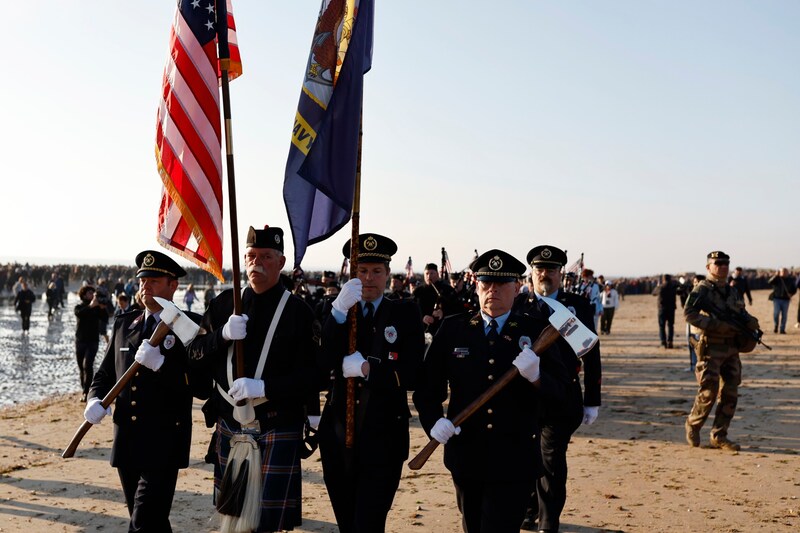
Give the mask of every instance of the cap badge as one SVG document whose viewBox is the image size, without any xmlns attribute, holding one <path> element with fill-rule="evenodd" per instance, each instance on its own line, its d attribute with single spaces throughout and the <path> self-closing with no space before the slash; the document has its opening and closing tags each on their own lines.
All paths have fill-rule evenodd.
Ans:
<svg viewBox="0 0 800 533">
<path fill-rule="evenodd" d="M 365 250 L 369 251 L 373 251 L 377 248 L 378 244 L 376 240 L 373 236 L 369 236 L 364 242 L 363 246 Z"/>
<path fill-rule="evenodd" d="M 541 253 L 541 257 L 545 259 L 549 259 L 551 257 L 552 253 L 549 249 L 545 248 Z"/>
<path fill-rule="evenodd" d="M 148 267 L 152 266 L 155 262 L 155 257 L 148 253 L 145 257 L 144 257 L 142 262 L 143 266 Z"/>
<path fill-rule="evenodd" d="M 496 271 L 500 270 L 503 266 L 503 262 L 500 257 L 496 255 L 489 261 L 488 265 L 491 270 Z"/>
<path fill-rule="evenodd" d="M 274 236 L 274 239 L 276 244 L 280 244 L 281 241 L 280 236 L 280 235 L 276 233 Z"/>
</svg>

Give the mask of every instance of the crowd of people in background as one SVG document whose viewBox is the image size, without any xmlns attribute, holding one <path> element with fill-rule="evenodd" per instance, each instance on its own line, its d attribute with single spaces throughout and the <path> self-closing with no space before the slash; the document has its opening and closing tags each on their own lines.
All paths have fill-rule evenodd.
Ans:
<svg viewBox="0 0 800 533">
<path fill-rule="evenodd" d="M 75 264 L 33 265 L 26 263 L 0 264 L 0 299 L 13 305 L 24 281 L 36 298 L 46 301 L 49 318 L 65 305 L 67 292 L 88 285 L 97 289 L 101 297 L 108 294 L 117 310 L 120 306 L 117 300 L 123 293 L 127 298 L 121 306 L 135 305 L 136 282 L 135 267 L 124 265 L 79 265 Z M 579 276 L 571 272 L 565 274 L 564 285 L 567 290 L 579 293 L 586 292 L 597 310 L 596 319 L 599 334 L 609 334 L 614 312 L 627 295 L 660 293 L 664 275 L 607 279 L 602 275 L 595 276 L 591 269 L 584 269 Z M 391 299 L 412 298 L 416 289 L 423 289 L 415 298 L 432 311 L 436 298 L 430 298 L 431 286 L 443 287 L 448 298 L 452 293 L 453 301 L 439 302 L 449 308 L 442 312 L 474 308 L 474 282 L 466 272 L 447 273 L 447 279 L 441 279 L 441 267 L 429 262 L 421 275 L 393 274 L 387 294 Z M 777 270 L 736 268 L 731 273 L 729 281 L 748 303 L 752 305 L 751 290 L 772 289 L 775 320 L 774 333 L 785 332 L 789 314 L 789 302 L 800 284 L 800 270 L 784 268 Z M 347 275 L 332 271 L 303 271 L 299 269 L 284 277 L 284 282 L 303 297 L 319 317 L 324 314 L 326 304 L 333 300 Z M 199 268 L 188 266 L 182 306 L 189 311 L 201 296 L 204 308 L 218 291 L 217 280 Z M 668 274 L 682 305 L 693 286 L 694 272 Z M 668 312 L 664 317 L 666 333 L 660 340 L 667 347 L 670 343 Z M 226 280 L 232 277 L 231 270 L 222 270 Z M 800 324 L 800 306 L 798 306 L 795 324 Z M 526 292 L 530 281 L 529 276 L 521 291 Z"/>
</svg>

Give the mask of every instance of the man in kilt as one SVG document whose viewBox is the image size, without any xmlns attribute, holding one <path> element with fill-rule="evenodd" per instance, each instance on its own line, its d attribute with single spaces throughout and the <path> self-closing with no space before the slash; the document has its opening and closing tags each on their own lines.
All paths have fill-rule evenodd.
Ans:
<svg viewBox="0 0 800 533">
<path fill-rule="evenodd" d="M 260 488 L 260 516 L 256 532 L 290 530 L 301 524 L 301 459 L 306 400 L 315 390 L 315 361 L 318 343 L 312 310 L 299 298 L 289 294 L 280 282 L 280 272 L 285 263 L 283 231 L 275 226 L 257 230 L 250 227 L 244 256 L 248 285 L 242 292 L 242 315 L 233 315 L 233 290 L 222 291 L 210 304 L 202 322 L 207 333 L 196 338 L 189 349 L 192 363 L 209 371 L 215 380 L 214 392 L 204 408 L 207 425 L 217 424 L 208 457 L 215 463 L 215 503 L 224 518 L 232 513 L 224 505 L 231 489 L 222 483 L 237 437 L 248 434 L 257 442 L 261 465 Z M 234 406 L 243 399 L 252 404 L 255 414 L 253 421 L 243 420 Z M 235 369 L 234 340 L 242 340 L 244 356 L 244 369 Z"/>
</svg>

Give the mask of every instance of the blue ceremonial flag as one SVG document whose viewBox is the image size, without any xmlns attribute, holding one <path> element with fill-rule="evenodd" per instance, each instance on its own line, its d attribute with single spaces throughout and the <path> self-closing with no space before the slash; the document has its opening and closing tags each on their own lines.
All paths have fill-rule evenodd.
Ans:
<svg viewBox="0 0 800 533">
<path fill-rule="evenodd" d="M 285 174 L 283 194 L 294 242 L 295 266 L 299 266 L 308 246 L 331 236 L 349 221 L 352 208 L 357 163 L 363 89 L 363 76 L 371 67 L 373 35 L 373 0 L 323 0 L 315 30 L 295 120 Z"/>
</svg>

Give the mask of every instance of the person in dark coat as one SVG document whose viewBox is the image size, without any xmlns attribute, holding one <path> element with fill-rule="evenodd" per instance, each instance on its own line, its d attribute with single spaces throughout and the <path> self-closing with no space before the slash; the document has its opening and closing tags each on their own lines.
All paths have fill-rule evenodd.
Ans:
<svg viewBox="0 0 800 533">
<path fill-rule="evenodd" d="M 106 306 L 97 299 L 94 287 L 90 285 L 83 285 L 78 292 L 80 303 L 75 306 L 74 311 L 76 318 L 76 331 L 75 352 L 81 383 L 82 394 L 81 401 L 85 403 L 94 375 L 94 365 L 99 345 L 99 332 L 101 321 L 107 314 Z"/>
<path fill-rule="evenodd" d="M 112 411 L 102 407 L 101 401 L 135 360 L 142 366 L 117 397 L 113 414 L 114 436 L 110 459 L 111 465 L 117 468 L 130 515 L 129 532 L 140 531 L 171 532 L 169 517 L 179 469 L 188 468 L 192 422 L 192 396 L 186 349 L 178 338 L 170 332 L 159 346 L 152 346 L 147 342 L 159 321 L 162 309 L 153 297 L 171 300 L 178 285 L 178 278 L 187 274 L 174 260 L 159 251 L 146 250 L 136 256 L 137 276 L 140 281 L 139 295 L 146 309 L 133 311 L 116 317 L 111 338 L 100 367 L 92 382 L 84 415 L 90 423 L 97 424 Z M 200 315 L 189 315 L 198 323 Z M 99 331 L 95 328 L 93 333 L 96 340 Z"/>
<path fill-rule="evenodd" d="M 339 529 L 342 533 L 383 531 L 409 450 L 409 411 L 407 392 L 415 389 L 424 354 L 424 331 L 417 304 L 410 300 L 389 300 L 383 296 L 390 273 L 389 263 L 398 246 L 391 239 L 374 233 L 359 235 L 357 276 L 346 283 L 333 303 L 331 315 L 325 322 L 322 339 L 322 369 L 335 375 L 334 385 L 323 410 L 319 431 L 319 442 L 324 478 Z M 345 443 L 347 381 L 350 377 L 355 380 L 354 445 L 349 450 Z M 354 307 L 358 332 L 355 352 L 349 346 L 347 312 Z M 350 257 L 350 240 L 343 247 L 344 257 Z"/>
<path fill-rule="evenodd" d="M 544 405 L 541 418 L 541 458 L 544 472 L 537 482 L 523 529 L 543 531 L 559 531 L 560 519 L 567 497 L 566 488 L 568 473 L 566 455 L 571 436 L 582 423 L 590 425 L 597 419 L 601 402 L 601 364 L 599 342 L 579 360 L 566 340 L 560 338 L 557 343 L 561 357 L 571 377 L 565 401 L 559 404 Z M 541 245 L 530 250 L 526 257 L 532 269 L 532 287 L 528 294 L 519 296 L 515 303 L 515 309 L 538 319 L 546 321 L 551 312 L 550 307 L 541 299 L 552 298 L 568 308 L 594 334 L 594 306 L 580 295 L 567 292 L 561 288 L 561 270 L 568 263 L 566 253 L 553 245 Z M 583 365 L 585 392 L 582 392 L 579 375 Z"/>
<path fill-rule="evenodd" d="M 257 531 L 291 530 L 301 524 L 302 494 L 301 457 L 307 400 L 314 394 L 319 405 L 316 361 L 319 337 L 312 310 L 299 296 L 292 295 L 281 280 L 281 270 L 285 264 L 283 230 L 275 226 L 257 230 L 249 227 L 244 258 L 248 284 L 242 291 L 241 315 L 234 314 L 234 296 L 232 288 L 222 291 L 210 303 L 201 322 L 207 334 L 198 336 L 190 345 L 191 365 L 211 374 L 216 384 L 211 397 L 203 408 L 208 426 L 216 428 L 206 461 L 214 462 L 214 501 L 223 516 L 230 517 L 224 506 L 223 477 L 235 443 L 234 437 L 251 431 L 261 457 L 260 502 Z M 235 340 L 242 340 L 244 369 L 236 368 L 233 353 Z M 242 410 L 233 406 L 242 400 L 248 403 Z M 246 409 L 252 407 L 248 419 Z"/>
<path fill-rule="evenodd" d="M 23 335 L 28 334 L 30 326 L 30 316 L 31 318 L 33 304 L 36 300 L 36 296 L 32 290 L 30 289 L 26 280 L 22 280 L 20 284 L 20 290 L 15 294 L 14 305 L 16 311 L 19 312 L 22 320 L 22 329 Z"/>
<path fill-rule="evenodd" d="M 544 403 L 563 403 L 569 379 L 555 345 L 537 355 L 530 348 L 548 322 L 511 311 L 514 299 L 519 292 L 519 280 L 526 268 L 524 264 L 502 250 L 490 250 L 477 258 L 470 267 L 476 273 L 480 312 L 473 314 L 459 314 L 444 319 L 425 359 L 423 381 L 413 397 L 423 427 L 430 437 L 444 445 L 444 463 L 452 475 L 464 531 L 468 533 L 517 533 L 522 524 L 529 499 L 541 470 L 539 432 L 539 411 Z M 520 374 L 479 410 L 457 428 L 451 420 L 509 370 L 517 367 Z M 445 419 L 443 405 L 449 396 L 449 405 Z"/>
<path fill-rule="evenodd" d="M 657 297 L 657 302 L 659 333 L 662 348 L 673 348 L 674 326 L 676 303 L 676 297 L 678 294 L 678 287 L 677 283 L 673 281 L 671 275 L 665 274 L 661 277 L 661 282 L 653 289 L 652 294 Z"/>
</svg>

